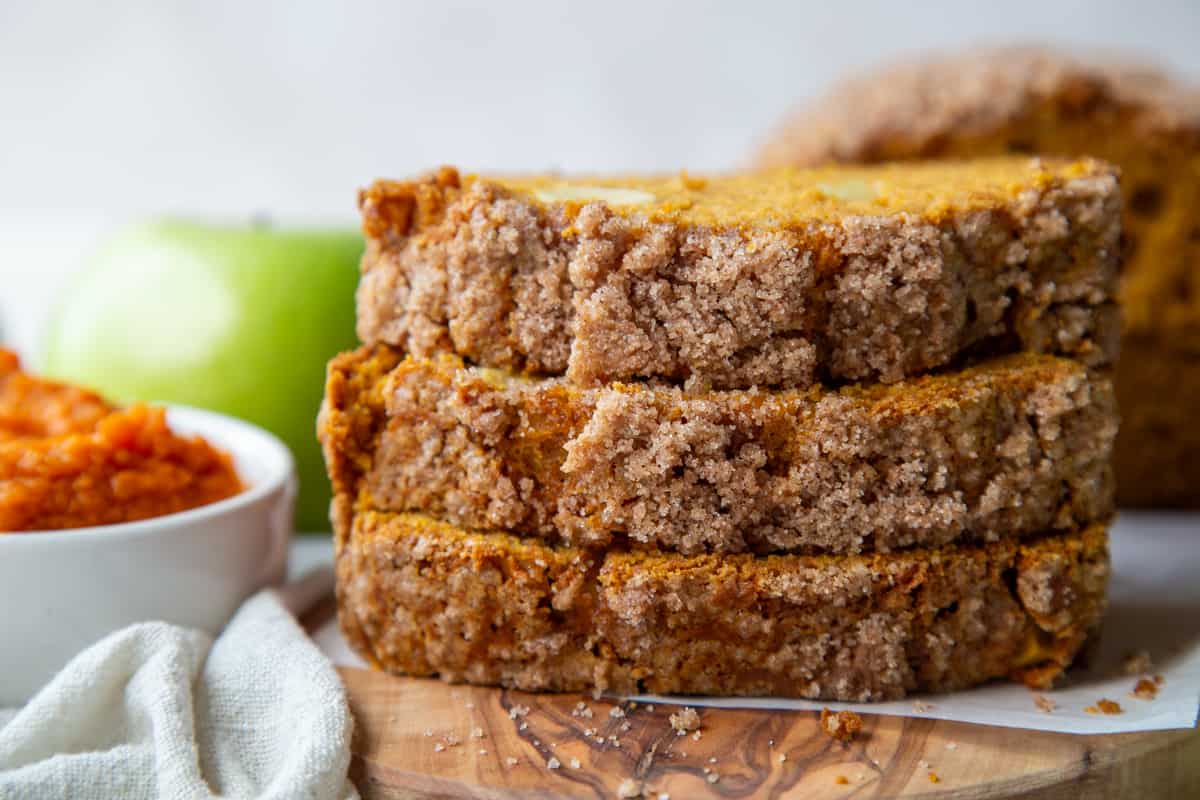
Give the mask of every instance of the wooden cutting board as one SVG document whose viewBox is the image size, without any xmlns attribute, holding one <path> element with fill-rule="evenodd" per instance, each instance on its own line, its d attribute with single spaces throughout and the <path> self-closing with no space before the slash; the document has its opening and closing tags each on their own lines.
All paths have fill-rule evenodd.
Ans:
<svg viewBox="0 0 1200 800">
<path fill-rule="evenodd" d="M 540 695 L 390 676 L 363 669 L 341 668 L 356 724 L 351 775 L 365 800 L 401 798 L 617 798 L 622 785 L 641 788 L 646 798 L 805 798 L 1029 798 L 1200 798 L 1200 733 L 1194 730 L 1095 736 L 1067 735 L 921 719 L 863 715 L 864 730 L 848 744 L 835 742 L 819 730 L 817 713 L 702 709 L 700 735 L 678 736 L 669 721 L 678 706 L 632 706 L 575 695 Z"/>
</svg>

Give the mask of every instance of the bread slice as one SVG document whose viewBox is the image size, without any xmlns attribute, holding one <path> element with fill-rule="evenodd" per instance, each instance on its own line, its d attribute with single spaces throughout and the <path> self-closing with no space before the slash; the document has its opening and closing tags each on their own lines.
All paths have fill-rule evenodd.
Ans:
<svg viewBox="0 0 1200 800">
<path fill-rule="evenodd" d="M 457 357 L 405 358 L 386 346 L 366 346 L 332 360 L 319 430 L 335 492 L 356 508 L 424 512 L 468 527 L 508 529 L 574 545 L 603 546 L 629 540 L 681 552 L 856 552 L 1026 536 L 1076 527 L 1112 515 L 1111 447 L 1118 423 L 1110 380 L 1071 360 L 1028 354 L 1004 357 L 951 373 L 884 385 L 783 391 L 733 390 L 689 394 L 676 387 L 627 384 L 584 390 L 559 379 L 529 379 L 465 365 Z"/>
<path fill-rule="evenodd" d="M 563 374 L 579 385 L 657 377 L 696 388 L 807 387 L 821 382 L 876 379 L 891 382 L 949 364 L 965 352 L 1051 351 L 1101 365 L 1114 356 L 1116 320 L 1111 298 L 1119 252 L 1119 201 L 1115 171 L 1096 160 L 1044 161 L 1022 157 L 917 166 L 784 170 L 762 175 L 592 179 L 464 177 L 450 167 L 413 182 L 378 181 L 359 195 L 367 244 L 358 296 L 358 334 L 365 343 L 388 343 L 422 357 L 449 350 L 479 365 L 540 374 Z"/>
<path fill-rule="evenodd" d="M 859 701 L 893 699 L 910 692 L 960 689 L 996 678 L 1010 677 L 1044 687 L 1068 666 L 1101 618 L 1109 566 L 1104 525 L 1021 544 L 1011 541 L 871 556 L 686 556 L 655 551 L 595 551 L 553 547 L 500 532 L 474 533 L 421 516 L 364 511 L 357 514 L 337 557 L 339 613 L 342 628 L 351 646 L 376 667 L 392 672 L 532 690 L 788 696 Z"/>
<path fill-rule="evenodd" d="M 1200 505 L 1200 439 L 1194 423 L 1195 390 L 1175 391 L 1156 375 L 1182 386 L 1200 387 L 1200 208 L 1200 91 L 1150 66 L 1031 48 L 1001 48 L 928 58 L 887 67 L 854 77 L 833 88 L 826 97 L 790 116 L 757 155 L 760 166 L 939 158 L 977 158 L 1017 152 L 1072 157 L 1087 153 L 1119 165 L 1124 196 L 1123 231 L 1124 264 L 1119 292 L 1124 319 L 1123 358 L 1117 376 L 1124 421 L 1117 443 L 1118 501 L 1124 505 Z"/>
</svg>

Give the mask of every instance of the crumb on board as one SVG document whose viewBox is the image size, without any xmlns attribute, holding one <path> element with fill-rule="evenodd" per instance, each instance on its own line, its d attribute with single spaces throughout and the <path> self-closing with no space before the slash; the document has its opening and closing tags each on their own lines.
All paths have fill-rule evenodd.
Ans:
<svg viewBox="0 0 1200 800">
<path fill-rule="evenodd" d="M 485 749 L 481 749 L 477 753 L 481 756 L 486 756 L 489 752 Z"/>
<path fill-rule="evenodd" d="M 1057 707 L 1057 703 L 1044 695 L 1038 694 L 1034 696 L 1033 701 L 1038 710 L 1045 713 L 1052 713 Z"/>
<path fill-rule="evenodd" d="M 1093 706 L 1089 706 L 1084 709 L 1086 713 L 1093 714 L 1101 714 L 1112 715 L 1124 713 L 1122 707 L 1116 702 L 1106 698 L 1102 698 Z"/>
<path fill-rule="evenodd" d="M 958 746 L 956 742 L 949 742 L 945 744 L 945 749 L 952 751 L 956 750 Z"/>
<path fill-rule="evenodd" d="M 628 721 L 623 721 L 619 728 L 621 732 L 627 732 L 631 730 L 632 726 Z"/>
<path fill-rule="evenodd" d="M 641 782 L 631 778 L 627 778 L 618 786 L 617 793 L 617 797 L 623 800 L 632 800 L 643 797 L 643 785 Z"/>
<path fill-rule="evenodd" d="M 1147 678 L 1141 678 L 1136 683 L 1133 690 L 1130 694 L 1131 698 L 1149 701 L 1156 699 L 1158 692 L 1158 685 L 1153 679 Z"/>
<path fill-rule="evenodd" d="M 440 742 L 434 744 L 434 748 L 435 752 L 443 752 L 446 748 L 444 744 Z"/>
<path fill-rule="evenodd" d="M 918 768 L 923 769 L 927 769 L 930 767 L 930 763 L 923 759 L 918 761 Z"/>
<path fill-rule="evenodd" d="M 526 722 L 522 721 L 518 726 L 518 730 L 523 732 L 524 731 L 528 728 L 528 724 Z"/>
<path fill-rule="evenodd" d="M 455 733 L 448 733 L 443 738 L 447 747 L 453 747 L 458 746 L 461 742 L 460 738 Z"/>
<path fill-rule="evenodd" d="M 471 733 L 471 738 L 482 739 L 485 735 L 484 730 L 480 727 L 475 727 Z"/>
<path fill-rule="evenodd" d="M 933 705 L 927 702 L 919 700 L 917 700 L 912 703 L 912 708 L 915 713 L 927 713 L 933 709 Z"/>
<path fill-rule="evenodd" d="M 626 716 L 624 709 L 619 706 L 613 706 L 609 711 L 609 716 L 614 719 L 618 718 L 622 718 Z"/>
<path fill-rule="evenodd" d="M 781 764 L 787 761 L 787 755 L 785 754 L 780 754 L 778 758 L 778 759 Z"/>
<path fill-rule="evenodd" d="M 594 737 L 596 734 L 596 728 L 590 727 L 584 730 L 584 736 L 590 738 Z"/>
<path fill-rule="evenodd" d="M 848 785 L 849 781 L 847 777 L 843 775 L 838 775 L 835 779 L 835 783 L 839 785 Z"/>
<path fill-rule="evenodd" d="M 930 782 L 935 784 L 940 782 L 940 778 L 936 772 L 930 771 L 928 774 L 928 778 Z"/>
<path fill-rule="evenodd" d="M 516 704 L 509 709 L 509 717 L 514 720 L 518 718 L 526 716 L 530 713 L 530 708 L 524 705 Z"/>
<path fill-rule="evenodd" d="M 469 710 L 473 710 L 475 707 L 475 703 L 469 701 L 465 703 L 465 708 Z"/>
<path fill-rule="evenodd" d="M 552 756 L 548 759 L 547 763 L 547 767 L 552 770 L 556 770 L 561 767 L 561 763 L 557 757 Z"/>
<path fill-rule="evenodd" d="M 572 769 L 581 769 L 581 762 L 579 758 L 573 757 L 569 763 Z"/>
<path fill-rule="evenodd" d="M 858 714 L 852 711 L 843 711 L 835 712 L 826 707 L 820 712 L 820 724 L 823 731 L 832 738 L 841 742 L 849 742 L 862 728 L 862 719 Z"/>
<path fill-rule="evenodd" d="M 706 777 L 707 782 L 710 784 L 716 784 L 720 779 L 720 775 L 715 771 L 710 771 Z"/>
<path fill-rule="evenodd" d="M 423 733 L 424 737 L 432 737 L 433 733 L 432 729 L 425 729 Z"/>
<path fill-rule="evenodd" d="M 573 717 L 588 719 L 593 718 L 594 714 L 593 710 L 584 701 L 578 701 L 571 713 Z"/>
<path fill-rule="evenodd" d="M 1149 653 L 1145 650 L 1139 650 L 1126 655 L 1123 663 L 1123 667 L 1125 674 L 1132 675 L 1148 673 L 1153 667 Z"/>
<path fill-rule="evenodd" d="M 699 742 L 702 737 L 702 731 L 696 729 L 692 735 L 692 740 Z"/>
<path fill-rule="evenodd" d="M 508 756 L 505 760 L 506 765 L 511 768 L 515 766 L 519 763 L 519 759 L 512 756 Z"/>
<path fill-rule="evenodd" d="M 700 715 L 694 708 L 685 706 L 683 709 L 670 715 L 669 720 L 671 727 L 681 736 L 693 731 L 697 731 L 700 727 L 701 723 Z"/>
</svg>

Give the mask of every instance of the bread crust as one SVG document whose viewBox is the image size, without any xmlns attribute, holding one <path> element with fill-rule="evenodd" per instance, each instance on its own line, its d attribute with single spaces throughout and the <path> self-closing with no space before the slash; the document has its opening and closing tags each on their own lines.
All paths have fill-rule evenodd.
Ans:
<svg viewBox="0 0 1200 800">
<path fill-rule="evenodd" d="M 799 387 L 849 380 L 893 381 L 948 365 L 967 352 L 1028 350 L 1066 354 L 1098 366 L 1115 358 L 1115 313 L 1110 305 L 1119 254 L 1119 201 L 1115 171 L 1098 161 L 1039 162 L 1024 158 L 994 163 L 802 173 L 637 183 L 671 199 L 642 209 L 607 202 L 543 201 L 538 193 L 549 178 L 514 181 L 461 176 L 449 167 L 415 182 L 378 181 L 359 195 L 367 243 L 358 295 L 358 335 L 364 343 L 388 343 L 422 357 L 452 351 L 481 366 L 567 377 L 581 386 L 654 377 L 698 388 Z M 777 204 L 753 200 L 756 190 Z"/>
<path fill-rule="evenodd" d="M 349 642 L 367 661 L 386 671 L 538 691 L 589 691 L 788 696 L 856 701 L 895 699 L 909 692 L 955 690 L 1006 676 L 1044 687 L 1068 666 L 1100 620 L 1109 566 L 1104 525 L 1018 544 L 1014 541 L 871 556 L 687 556 L 650 551 L 596 551 L 552 546 L 502 533 L 472 533 L 418 515 L 357 512 L 337 561 L 340 623 Z"/>
<path fill-rule="evenodd" d="M 1030 355 L 1004 357 L 956 372 L 894 384 L 786 391 L 711 391 L 692 395 L 672 386 L 626 385 L 583 390 L 560 379 L 524 379 L 467 367 L 457 357 L 407 358 L 383 346 L 366 346 L 332 361 L 319 431 L 335 490 L 351 508 L 427 513 L 465 527 L 515 530 L 554 542 L 596 547 L 635 542 L 681 552 L 866 552 L 1033 535 L 1075 528 L 1112 515 L 1111 449 L 1118 425 L 1110 379 L 1070 360 Z"/>
<path fill-rule="evenodd" d="M 843 81 L 821 99 L 791 114 L 754 157 L 759 167 L 938 158 L 979 158 L 1020 151 L 1068 158 L 1087 153 L 1120 166 L 1124 202 L 1122 248 L 1124 261 L 1118 294 L 1123 307 L 1125 352 L 1116 375 L 1124 421 L 1116 446 L 1118 501 L 1121 505 L 1200 507 L 1200 442 L 1194 419 L 1200 393 L 1200 221 L 1200 90 L 1148 65 L 1033 48 L 1005 48 L 927 58 L 893 65 Z"/>
</svg>

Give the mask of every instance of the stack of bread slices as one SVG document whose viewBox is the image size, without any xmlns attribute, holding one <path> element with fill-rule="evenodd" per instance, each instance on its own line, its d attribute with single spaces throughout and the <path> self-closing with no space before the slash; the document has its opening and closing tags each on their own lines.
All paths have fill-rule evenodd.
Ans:
<svg viewBox="0 0 1200 800">
<path fill-rule="evenodd" d="M 1041 160 L 1024 156 L 960 162 L 780 170 L 749 175 L 592 178 L 463 176 L 448 167 L 413 182 L 378 181 L 360 195 L 367 246 L 357 304 L 360 348 L 331 362 L 319 429 L 333 486 L 340 620 L 348 640 L 369 662 L 391 672 L 548 691 L 792 696 L 862 701 L 955 689 L 1006 676 L 1044 687 L 1069 665 L 1101 621 L 1109 566 L 1106 528 L 1113 510 L 1112 449 L 1118 420 L 1110 377 L 1120 328 L 1113 299 L 1120 249 L 1120 200 L 1115 170 L 1096 160 Z"/>
</svg>

